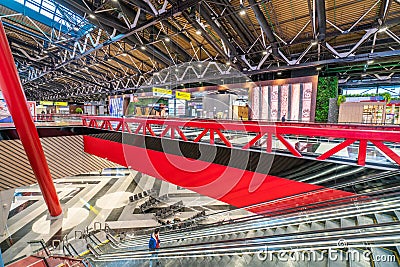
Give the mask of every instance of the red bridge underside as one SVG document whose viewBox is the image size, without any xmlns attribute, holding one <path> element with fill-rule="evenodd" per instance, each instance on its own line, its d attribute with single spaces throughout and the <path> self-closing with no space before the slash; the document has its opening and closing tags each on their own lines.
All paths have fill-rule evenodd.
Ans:
<svg viewBox="0 0 400 267">
<path fill-rule="evenodd" d="M 158 178 L 229 204 L 239 208 L 245 207 L 249 211 L 257 213 L 278 213 L 283 210 L 292 209 L 306 205 L 331 200 L 330 205 L 346 201 L 338 199 L 355 196 L 348 192 L 326 188 L 320 186 L 294 181 L 273 176 L 202 161 L 190 159 L 184 157 L 110 141 L 89 136 L 84 136 L 84 143 L 85 152 L 101 157 L 151 176 Z M 260 184 L 252 190 L 248 189 L 252 180 Z M 314 204 L 318 206 L 323 204 Z"/>
</svg>

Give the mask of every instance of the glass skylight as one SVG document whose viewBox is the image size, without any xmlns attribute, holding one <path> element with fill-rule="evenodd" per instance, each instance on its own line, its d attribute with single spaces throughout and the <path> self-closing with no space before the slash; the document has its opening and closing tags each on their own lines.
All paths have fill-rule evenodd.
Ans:
<svg viewBox="0 0 400 267">
<path fill-rule="evenodd" d="M 87 20 L 81 16 L 57 3 L 53 0 L 8 0 L 1 4 L 17 12 L 19 12 L 52 28 L 63 31 L 64 33 L 68 33 L 72 35 L 81 35 L 85 34 L 89 31 L 95 27 Z"/>
</svg>

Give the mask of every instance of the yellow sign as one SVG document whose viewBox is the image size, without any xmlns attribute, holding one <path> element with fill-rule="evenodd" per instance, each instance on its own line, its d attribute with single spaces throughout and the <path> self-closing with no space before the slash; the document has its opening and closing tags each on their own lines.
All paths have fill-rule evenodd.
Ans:
<svg viewBox="0 0 400 267">
<path fill-rule="evenodd" d="M 68 106 L 68 102 L 54 102 L 54 105 L 57 106 Z"/>
<path fill-rule="evenodd" d="M 54 104 L 53 101 L 40 101 L 40 105 L 48 106 L 52 106 Z"/>
<path fill-rule="evenodd" d="M 156 96 L 172 97 L 172 90 L 168 89 L 160 88 L 153 87 L 153 95 Z"/>
<path fill-rule="evenodd" d="M 176 99 L 181 99 L 190 101 L 191 99 L 191 94 L 187 92 L 176 91 Z"/>
</svg>

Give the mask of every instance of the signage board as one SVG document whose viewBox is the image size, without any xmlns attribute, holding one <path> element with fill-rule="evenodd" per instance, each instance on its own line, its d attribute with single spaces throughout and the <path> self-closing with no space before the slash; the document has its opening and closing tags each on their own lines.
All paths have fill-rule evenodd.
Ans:
<svg viewBox="0 0 400 267">
<path fill-rule="evenodd" d="M 54 102 L 54 105 L 57 106 L 68 106 L 68 102 Z"/>
<path fill-rule="evenodd" d="M 171 89 L 167 89 L 161 88 L 153 87 L 153 96 L 156 96 L 168 98 L 172 98 L 172 91 Z"/>
<path fill-rule="evenodd" d="M 54 105 L 54 102 L 52 101 L 40 101 L 40 105 L 46 106 L 50 106 Z"/>
<path fill-rule="evenodd" d="M 188 100 L 189 102 L 191 99 L 191 94 L 187 92 L 177 91 L 176 92 L 176 99 Z"/>
</svg>

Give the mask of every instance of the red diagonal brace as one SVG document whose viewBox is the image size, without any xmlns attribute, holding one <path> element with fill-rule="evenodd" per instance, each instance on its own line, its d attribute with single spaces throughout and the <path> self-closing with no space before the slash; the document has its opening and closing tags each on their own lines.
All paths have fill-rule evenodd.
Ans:
<svg viewBox="0 0 400 267">
<path fill-rule="evenodd" d="M 208 129 L 204 129 L 200 134 L 199 136 L 195 138 L 194 142 L 197 142 L 201 140 L 201 138 L 205 136 L 208 131 Z"/>
<path fill-rule="evenodd" d="M 380 141 L 374 141 L 370 140 L 370 142 L 376 146 L 378 148 L 385 154 L 394 161 L 398 164 L 400 165 L 400 156 L 395 153 L 395 152 Z"/>
<path fill-rule="evenodd" d="M 298 157 L 302 157 L 302 155 L 284 138 L 279 134 L 276 134 L 276 136 L 289 151 L 294 155 Z"/>
<path fill-rule="evenodd" d="M 182 139 L 182 140 L 187 141 L 188 141 L 187 137 L 186 137 L 179 127 L 177 125 L 176 129 L 178 133 Z"/>
<path fill-rule="evenodd" d="M 127 122 L 123 122 L 123 125 L 125 125 L 125 127 L 127 131 L 127 132 L 131 134 L 132 132 Z"/>
<path fill-rule="evenodd" d="M 102 128 L 105 127 L 106 123 L 106 120 L 103 120 L 102 125 L 101 123 L 100 129 L 104 129 Z"/>
<path fill-rule="evenodd" d="M 150 124 L 146 124 L 146 127 L 149 132 L 151 135 L 152 136 L 156 136 L 153 130 L 152 129 Z"/>
<path fill-rule="evenodd" d="M 123 129 L 122 121 L 120 121 L 117 126 L 116 130 L 114 131 L 119 131 L 122 126 Z M 123 132 L 122 128 L 121 131 Z"/>
<path fill-rule="evenodd" d="M 216 129 L 215 131 L 223 142 L 224 142 L 227 147 L 232 147 L 232 145 L 229 141 L 223 134 L 219 129 Z"/>
<path fill-rule="evenodd" d="M 162 132 L 160 136 L 161 138 L 164 137 L 170 128 L 172 126 L 167 126 Z"/>
<path fill-rule="evenodd" d="M 262 133 L 258 133 L 257 136 L 256 136 L 245 145 L 242 149 L 247 149 L 254 145 L 257 141 L 261 139 L 264 134 Z"/>
<path fill-rule="evenodd" d="M 316 158 L 320 160 L 324 160 L 335 154 L 346 147 L 350 145 L 356 141 L 355 139 L 348 139 L 343 142 L 332 148 L 323 154 Z"/>
<path fill-rule="evenodd" d="M 110 121 L 107 121 L 107 129 L 109 129 L 113 131 L 114 131 L 114 130 Z"/>
<path fill-rule="evenodd" d="M 138 134 L 143 125 L 144 124 L 140 123 L 135 131 L 135 134 Z M 124 124 L 123 123 L 123 125 L 124 125 Z"/>
</svg>

